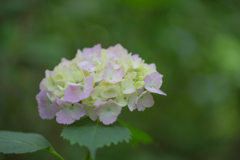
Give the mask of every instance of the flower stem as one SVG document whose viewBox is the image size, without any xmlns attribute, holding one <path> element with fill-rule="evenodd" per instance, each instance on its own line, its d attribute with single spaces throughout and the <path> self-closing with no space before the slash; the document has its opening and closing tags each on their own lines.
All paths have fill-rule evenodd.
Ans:
<svg viewBox="0 0 240 160">
<path fill-rule="evenodd" d="M 89 160 L 90 158 L 90 153 L 88 149 L 84 157 L 84 160 Z"/>
<path fill-rule="evenodd" d="M 52 147 L 48 147 L 48 148 L 43 149 L 43 151 L 47 152 L 53 155 L 60 160 L 64 160 Z"/>
</svg>

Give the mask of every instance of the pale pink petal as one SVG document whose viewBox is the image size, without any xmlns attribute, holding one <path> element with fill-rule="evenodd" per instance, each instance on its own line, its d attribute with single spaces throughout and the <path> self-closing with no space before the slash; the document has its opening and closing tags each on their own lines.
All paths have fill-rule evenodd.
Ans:
<svg viewBox="0 0 240 160">
<path fill-rule="evenodd" d="M 112 83 L 116 83 L 120 81 L 122 81 L 122 77 L 117 70 L 114 70 L 114 68 L 110 62 L 107 67 L 104 71 L 103 79 L 107 82 Z"/>
<path fill-rule="evenodd" d="M 93 85 L 93 78 L 94 77 L 91 76 L 87 77 L 84 81 L 84 86 L 77 84 L 72 84 L 66 88 L 64 97 L 65 101 L 68 101 L 73 103 L 78 102 L 89 97 L 93 88 L 92 83 Z"/>
<path fill-rule="evenodd" d="M 76 104 L 73 104 L 73 106 L 67 107 L 62 107 L 62 111 L 61 109 L 58 113 L 56 113 L 57 118 L 56 119 L 58 123 L 63 124 L 70 124 L 74 122 L 76 120 L 78 120 L 85 115 L 85 112 L 82 105 L 78 103 L 74 103 Z"/>
<path fill-rule="evenodd" d="M 162 75 L 157 72 L 152 72 L 154 73 L 150 74 L 152 81 L 153 86 L 157 88 L 160 88 L 162 84 L 162 81 L 163 75 Z"/>
<path fill-rule="evenodd" d="M 133 94 L 131 94 L 128 98 L 128 107 L 130 111 L 132 111 L 136 109 L 137 107 L 136 103 L 137 95 Z"/>
<path fill-rule="evenodd" d="M 122 65 L 115 62 L 114 58 L 108 55 L 107 55 L 106 59 L 108 59 L 106 61 L 110 63 L 111 63 L 111 64 L 115 70 L 121 69 L 120 68 Z"/>
<path fill-rule="evenodd" d="M 114 59 L 116 62 L 119 58 L 119 53 L 118 55 L 117 51 L 114 50 L 113 47 L 111 48 L 109 48 L 107 54 L 108 58 L 109 57 L 115 58 Z"/>
<path fill-rule="evenodd" d="M 53 119 L 55 115 L 53 111 L 52 111 L 50 107 L 51 106 L 47 107 L 38 106 L 38 108 L 39 114 L 42 119 Z"/>
<path fill-rule="evenodd" d="M 87 62 L 88 61 L 84 61 L 82 62 L 77 64 L 78 66 L 82 68 L 82 69 L 87 71 L 90 72 L 96 71 L 96 66 L 91 63 Z"/>
<path fill-rule="evenodd" d="M 108 51 L 112 51 L 115 52 L 119 55 L 127 55 L 128 51 L 124 48 L 120 45 L 122 44 L 117 44 L 114 46 L 112 46 L 108 48 Z"/>
<path fill-rule="evenodd" d="M 109 81 L 110 83 L 113 82 L 111 83 L 116 83 L 120 81 L 122 81 L 123 74 L 122 73 L 120 68 L 119 71 L 114 70 L 112 73 L 112 77 L 114 79 Z"/>
<path fill-rule="evenodd" d="M 38 104 L 38 108 L 39 114 L 42 119 L 50 119 L 54 118 L 55 114 L 51 109 L 50 105 L 51 105 L 52 102 L 51 101 L 48 97 L 47 94 L 51 94 L 52 93 L 45 90 L 42 90 L 36 97 Z"/>
<path fill-rule="evenodd" d="M 104 78 L 105 79 L 109 76 L 111 75 L 114 70 L 114 68 L 110 62 L 104 71 L 103 79 Z"/>
<path fill-rule="evenodd" d="M 142 96 L 141 103 L 144 105 L 142 106 L 148 107 L 152 107 L 154 105 L 154 101 L 152 95 L 148 92 L 147 92 Z"/>
<path fill-rule="evenodd" d="M 95 113 L 99 116 L 100 121 L 107 125 L 110 124 L 114 123 L 116 120 L 118 115 L 120 114 L 122 107 L 120 106 L 114 101 L 110 99 L 110 100 L 105 103 L 94 109 Z"/>
<path fill-rule="evenodd" d="M 146 108 L 140 103 L 138 103 L 137 106 L 138 111 L 144 111 Z"/>
<path fill-rule="evenodd" d="M 121 77 L 125 76 L 124 75 L 124 71 L 122 69 L 118 69 L 118 72 Z"/>
<path fill-rule="evenodd" d="M 42 90 L 46 90 L 46 86 L 45 88 L 44 83 L 46 83 L 45 80 L 46 82 L 46 78 L 42 79 L 42 81 L 40 82 L 39 89 Z"/>
<path fill-rule="evenodd" d="M 105 112 L 105 114 L 104 115 L 99 117 L 99 119 L 103 124 L 107 125 L 112 124 L 117 120 L 117 116 L 114 116 L 110 113 L 112 112 Z"/>
<path fill-rule="evenodd" d="M 73 102 L 71 103 L 79 102 L 81 98 L 79 97 L 81 96 L 83 92 L 81 87 L 79 86 L 71 86 L 71 85 L 67 87 L 64 93 L 65 94 L 64 96 L 64 100 L 66 101 Z"/>
<path fill-rule="evenodd" d="M 145 87 L 149 92 L 165 95 L 166 97 L 166 94 L 160 90 L 160 88 L 162 84 L 162 79 L 163 75 L 162 75 L 157 72 L 155 72 L 151 73 L 152 74 L 146 76 L 145 79 Z"/>
<path fill-rule="evenodd" d="M 80 96 L 80 100 L 82 100 L 88 98 L 90 95 L 91 91 L 84 91 Z"/>
<path fill-rule="evenodd" d="M 146 91 L 142 93 L 140 97 L 139 96 L 136 102 L 137 102 L 137 109 L 140 111 L 144 111 L 146 107 L 150 107 L 153 106 L 154 102 L 152 95 L 150 94 L 151 93 Z"/>
<path fill-rule="evenodd" d="M 96 45 L 92 48 L 84 48 L 83 51 L 83 56 L 85 59 L 93 61 L 93 62 L 100 61 L 101 53 L 101 46 L 102 45 L 98 44 Z"/>
<path fill-rule="evenodd" d="M 133 60 L 138 60 L 139 56 L 139 54 L 134 54 L 133 56 L 132 54 Z"/>
<path fill-rule="evenodd" d="M 167 94 L 162 91 L 158 89 L 154 88 L 144 87 L 150 92 L 159 94 L 164 95 L 166 96 Z"/>
<path fill-rule="evenodd" d="M 80 100 L 81 100 L 85 99 L 89 97 L 93 89 L 93 78 L 94 77 L 90 76 L 86 78 L 85 77 L 84 83 L 83 92 L 80 96 Z"/>
<path fill-rule="evenodd" d="M 155 63 L 152 63 L 148 65 L 148 68 L 155 70 L 156 70 L 156 66 Z"/>
<path fill-rule="evenodd" d="M 85 78 L 84 82 L 84 86 L 85 90 L 91 90 L 92 92 L 93 86 L 93 80 L 94 80 L 92 76 L 88 76 L 90 77 Z"/>
<path fill-rule="evenodd" d="M 51 106 L 50 106 L 52 110 L 55 114 L 61 110 L 62 108 L 57 102 L 58 98 L 56 96 L 56 99 L 52 102 Z"/>
<path fill-rule="evenodd" d="M 122 107 L 117 104 L 114 100 L 110 99 L 109 101 L 108 99 L 108 104 L 111 108 L 111 111 L 113 116 L 117 116 L 121 113 Z"/>
<path fill-rule="evenodd" d="M 101 44 L 98 44 L 94 46 L 93 49 L 95 52 L 101 52 Z"/>
<path fill-rule="evenodd" d="M 50 72 L 52 71 L 49 70 L 45 70 L 45 76 L 48 77 L 50 76 Z"/>
<path fill-rule="evenodd" d="M 72 118 L 72 114 L 71 110 L 67 109 L 69 108 L 64 108 L 64 109 L 60 111 L 57 113 L 56 114 L 57 118 L 56 119 L 57 122 L 61 124 L 70 124 L 74 122 L 74 119 Z"/>
<path fill-rule="evenodd" d="M 61 62 L 71 62 L 65 58 L 61 58 Z"/>
<path fill-rule="evenodd" d="M 72 119 L 77 120 L 78 120 L 85 115 L 85 112 L 83 108 L 83 105 L 79 104 L 80 103 L 75 103 L 72 108 L 72 114 L 71 115 Z"/>
<path fill-rule="evenodd" d="M 167 96 L 167 94 L 160 90 L 159 89 L 158 94 L 160 94 L 166 96 Z"/>
<path fill-rule="evenodd" d="M 93 47 L 91 48 L 84 48 L 83 50 L 83 54 L 84 58 L 88 58 L 89 57 L 93 54 L 97 52 L 97 53 L 101 51 L 101 44 L 98 44 Z"/>
<path fill-rule="evenodd" d="M 145 88 L 149 86 L 150 86 L 150 84 L 152 80 L 150 75 L 147 75 L 145 78 Z"/>
</svg>

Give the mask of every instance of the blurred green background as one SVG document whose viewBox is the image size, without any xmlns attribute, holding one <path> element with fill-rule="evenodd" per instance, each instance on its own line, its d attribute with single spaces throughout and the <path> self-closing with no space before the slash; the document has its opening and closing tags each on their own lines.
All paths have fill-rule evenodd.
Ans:
<svg viewBox="0 0 240 160">
<path fill-rule="evenodd" d="M 60 61 L 63 56 L 69 59 L 73 58 L 78 48 L 91 47 L 100 42 L 104 48 L 120 43 L 132 53 L 138 54 L 149 63 L 156 63 L 158 71 L 164 75 L 162 90 L 169 96 L 154 95 L 155 106 L 142 112 L 135 111 L 131 112 L 125 107 L 119 119 L 148 133 L 155 139 L 154 143 L 147 145 L 140 144 L 136 149 L 124 142 L 116 146 L 105 147 L 97 151 L 97 160 L 240 160 L 240 154 L 240 7 L 240 1 L 234 0 L 134 0 L 6 0 L 0 0 L 0 130 L 7 130 L 40 133 L 50 141 L 56 150 L 67 160 L 83 159 L 86 149 L 77 145 L 71 146 L 69 142 L 59 136 L 64 125 L 57 124 L 55 120 L 42 120 L 39 116 L 35 97 L 39 90 L 39 84 L 43 77 L 46 69 L 52 70 Z M 18 155 L 0 155 L 1 160 L 55 159 L 41 150 L 35 153 Z"/>
</svg>

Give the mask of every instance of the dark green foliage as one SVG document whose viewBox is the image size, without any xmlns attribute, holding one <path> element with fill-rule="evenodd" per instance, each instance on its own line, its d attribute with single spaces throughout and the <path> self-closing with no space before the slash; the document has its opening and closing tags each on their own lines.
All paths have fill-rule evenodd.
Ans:
<svg viewBox="0 0 240 160">
<path fill-rule="evenodd" d="M 7 131 L 0 131 L 0 152 L 6 154 L 10 154 L 14 153 L 17 154 L 34 152 L 40 150 L 50 147 L 51 145 L 44 137 L 38 134 L 32 133 L 26 133 Z"/>
</svg>

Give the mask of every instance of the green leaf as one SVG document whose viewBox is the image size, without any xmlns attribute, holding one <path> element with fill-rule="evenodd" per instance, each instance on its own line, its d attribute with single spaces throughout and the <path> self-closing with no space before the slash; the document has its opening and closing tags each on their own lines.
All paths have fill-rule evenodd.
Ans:
<svg viewBox="0 0 240 160">
<path fill-rule="evenodd" d="M 118 122 L 113 123 L 115 124 L 109 125 L 105 125 L 98 121 L 95 121 L 95 122 L 88 118 L 85 118 L 70 125 L 65 127 L 62 132 L 61 135 L 64 139 L 70 140 L 71 145 L 72 144 L 79 143 L 80 146 L 86 146 L 89 150 L 91 154 L 91 157 L 94 158 L 97 148 L 100 148 L 106 145 L 110 147 L 111 143 L 117 144 L 119 142 L 124 141 L 128 142 L 131 137 L 131 132 L 124 126 Z"/>
<path fill-rule="evenodd" d="M 139 142 L 146 144 L 152 143 L 153 142 L 153 138 L 149 135 L 148 134 L 133 127 L 123 122 L 119 121 L 122 124 L 130 130 L 132 135 L 131 134 L 132 139 L 129 141 L 131 142 L 133 146 L 137 146 Z"/>
<path fill-rule="evenodd" d="M 29 153 L 44 149 L 51 146 L 51 144 L 42 136 L 38 134 L 30 133 L 26 133 L 7 131 L 0 131 L 0 152 L 7 154 L 11 154 L 14 153 L 18 154 L 25 153 Z"/>
<path fill-rule="evenodd" d="M 34 151 L 42 150 L 51 154 L 58 158 L 59 160 L 63 160 L 63 158 L 56 152 L 48 141 L 42 136 L 38 134 L 32 133 L 26 133 L 7 131 L 0 131 L 0 153 L 9 154 L 14 154 L 12 153 L 18 154 L 36 152 Z"/>
</svg>

